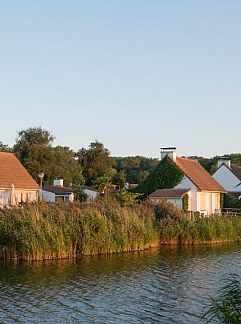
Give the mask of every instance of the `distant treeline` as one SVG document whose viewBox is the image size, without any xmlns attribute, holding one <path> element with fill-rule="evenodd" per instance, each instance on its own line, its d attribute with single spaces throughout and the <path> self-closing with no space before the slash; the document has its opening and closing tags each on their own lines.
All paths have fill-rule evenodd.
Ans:
<svg viewBox="0 0 241 324">
<path fill-rule="evenodd" d="M 77 151 L 74 151 L 68 147 L 64 146 L 53 146 L 55 137 L 48 131 L 40 127 L 34 127 L 18 131 L 16 141 L 12 147 L 0 141 L 0 151 L 14 152 L 19 159 L 36 181 L 39 181 L 38 175 L 41 171 L 45 173 L 44 184 L 52 184 L 54 178 L 59 177 L 63 178 L 65 186 L 73 185 L 78 187 L 83 185 L 92 186 L 103 181 L 108 181 L 122 189 L 125 183 L 131 183 L 140 184 L 154 169 L 159 164 L 159 159 L 138 156 L 118 157 L 111 157 L 109 150 L 100 141 L 95 141 L 89 144 L 88 148 L 81 148 Z M 197 159 L 206 170 L 212 174 L 214 173 L 217 167 L 218 156 L 207 158 L 196 156 L 190 156 L 189 158 Z M 241 167 L 241 153 L 225 155 L 230 158 L 232 163 Z"/>
</svg>

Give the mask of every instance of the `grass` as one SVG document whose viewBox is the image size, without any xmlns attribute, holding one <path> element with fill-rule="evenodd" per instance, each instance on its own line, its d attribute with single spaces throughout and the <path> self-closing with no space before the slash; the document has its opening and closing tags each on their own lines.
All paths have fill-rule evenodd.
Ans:
<svg viewBox="0 0 241 324">
<path fill-rule="evenodd" d="M 160 231 L 160 239 L 161 243 L 174 244 L 188 244 L 209 243 L 234 241 L 239 242 L 241 238 L 241 218 L 234 216 L 218 216 L 202 217 L 198 216 L 190 218 L 186 216 L 173 206 L 169 206 L 170 204 L 166 202 L 157 208 L 158 208 Z"/>
<path fill-rule="evenodd" d="M 207 218 L 196 217 L 189 219 L 181 212 L 172 205 L 166 202 L 158 206 L 145 203 L 127 207 L 123 207 L 115 200 L 102 200 L 90 203 L 56 204 L 39 203 L 26 206 L 22 208 L 0 209 L 0 259 L 27 260 L 36 260 L 77 257 L 83 255 L 89 255 L 106 254 L 142 250 L 161 244 L 195 244 L 234 241 L 240 241 L 241 235 L 241 218 L 226 216 L 214 216 Z"/>
<path fill-rule="evenodd" d="M 22 208 L 0 210 L 0 258 L 5 259 L 28 260 L 36 260 L 74 257 L 82 255 L 106 254 L 145 249 L 158 243 L 158 233 L 155 226 L 155 217 L 151 210 L 148 206 L 140 205 L 130 208 L 121 207 L 118 203 L 112 201 L 108 202 L 102 202 L 94 203 L 70 204 L 52 204 L 40 203 L 26 206 Z"/>
<path fill-rule="evenodd" d="M 218 320 L 222 323 L 229 323 L 236 324 L 241 323 L 241 278 L 236 274 L 231 274 L 223 279 L 223 285 L 217 298 L 211 298 L 210 304 L 207 308 L 206 312 L 205 312 L 203 318 L 210 322 Z"/>
</svg>

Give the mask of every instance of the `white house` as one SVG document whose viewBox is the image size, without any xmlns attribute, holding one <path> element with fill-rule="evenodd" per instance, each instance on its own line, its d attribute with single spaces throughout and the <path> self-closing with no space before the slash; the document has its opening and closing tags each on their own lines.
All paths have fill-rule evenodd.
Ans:
<svg viewBox="0 0 241 324">
<path fill-rule="evenodd" d="M 20 162 L 13 153 L 0 152 L 0 207 L 7 206 L 17 206 L 23 203 L 32 202 L 36 201 L 38 198 L 39 186 Z"/>
<path fill-rule="evenodd" d="M 149 197 L 152 201 L 156 203 L 164 199 L 166 199 L 182 209 L 182 199 L 185 193 L 188 195 L 188 211 L 197 211 L 204 215 L 218 214 L 221 212 L 220 203 L 220 194 L 226 192 L 224 188 L 196 161 L 191 159 L 176 157 L 176 148 L 170 146 L 170 148 L 161 148 L 161 159 L 167 156 L 173 160 L 178 168 L 184 173 L 184 177 L 178 185 L 170 190 L 171 189 L 160 189 L 151 194 Z"/>
<path fill-rule="evenodd" d="M 241 167 L 236 166 L 232 165 L 230 159 L 226 157 L 223 157 L 218 160 L 218 167 L 217 171 L 213 174 L 214 179 L 220 183 L 226 191 L 230 193 L 240 197 L 241 195 Z"/>
<path fill-rule="evenodd" d="M 63 179 L 55 179 L 53 183 L 53 185 L 47 185 L 43 187 L 42 194 L 42 199 L 47 202 L 51 202 L 53 203 L 62 201 L 69 202 L 73 202 L 74 200 L 74 190 L 70 187 L 64 187 L 63 184 Z"/>
<path fill-rule="evenodd" d="M 42 197 L 44 201 L 53 203 L 62 201 L 69 202 L 73 202 L 74 200 L 74 189 L 71 187 L 64 187 L 63 183 L 63 179 L 55 179 L 53 183 L 53 185 L 47 185 L 43 187 L 42 193 Z M 91 188 L 85 187 L 83 190 L 87 196 L 87 200 L 94 200 L 99 194 L 99 192 Z"/>
<path fill-rule="evenodd" d="M 87 196 L 87 200 L 90 201 L 88 200 L 93 200 L 97 198 L 99 196 L 100 192 L 90 187 L 84 187 L 83 190 Z"/>
</svg>

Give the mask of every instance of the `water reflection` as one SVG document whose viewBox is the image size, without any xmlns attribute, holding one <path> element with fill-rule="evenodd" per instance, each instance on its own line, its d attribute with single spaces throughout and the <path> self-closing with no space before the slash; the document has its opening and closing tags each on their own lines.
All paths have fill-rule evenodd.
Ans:
<svg viewBox="0 0 241 324">
<path fill-rule="evenodd" d="M 220 280 L 225 273 L 234 272 L 241 274 L 241 248 L 237 246 L 229 246 L 177 248 L 164 247 L 160 250 L 154 250 L 140 253 L 116 255 L 108 257 L 96 257 L 70 261 L 41 262 L 20 264 L 0 263 L 0 304 L 1 308 L 0 317 L 0 322 L 27 321 L 73 322 L 78 321 L 92 322 L 125 323 L 155 322 L 200 323 L 200 314 L 204 305 L 208 302 L 208 296 L 213 294 L 217 290 Z"/>
</svg>

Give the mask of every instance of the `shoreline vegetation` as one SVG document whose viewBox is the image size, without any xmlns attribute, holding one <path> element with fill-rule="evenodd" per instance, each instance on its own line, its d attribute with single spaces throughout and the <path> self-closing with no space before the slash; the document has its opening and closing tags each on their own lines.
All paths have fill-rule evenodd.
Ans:
<svg viewBox="0 0 241 324">
<path fill-rule="evenodd" d="M 203 218 L 197 215 L 191 218 L 187 216 L 170 203 L 164 201 L 161 205 L 155 206 L 149 203 L 139 203 L 132 206 L 122 206 L 114 199 L 101 199 L 94 202 L 84 203 L 74 203 L 50 204 L 42 202 L 27 205 L 21 208 L 5 208 L 0 210 L 0 259 L 6 260 L 29 261 L 61 259 L 95 255 L 139 251 L 148 249 L 162 245 L 181 245 L 212 244 L 234 242 L 239 242 L 241 237 L 241 217 L 229 216 L 214 216 Z"/>
</svg>

